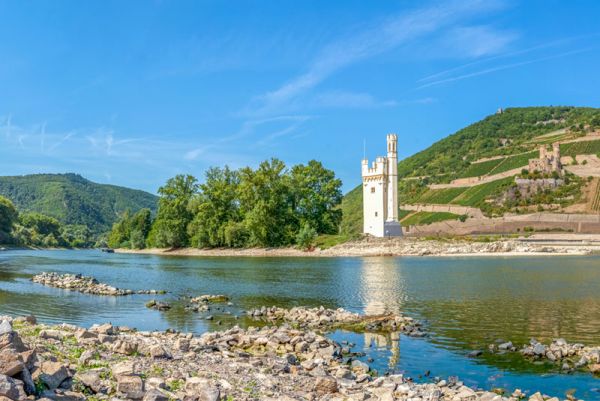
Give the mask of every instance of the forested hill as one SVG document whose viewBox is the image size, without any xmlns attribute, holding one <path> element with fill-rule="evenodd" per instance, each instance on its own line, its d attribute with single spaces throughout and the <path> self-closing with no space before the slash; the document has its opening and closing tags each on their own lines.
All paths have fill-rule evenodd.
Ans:
<svg viewBox="0 0 600 401">
<path fill-rule="evenodd" d="M 148 208 L 154 212 L 157 207 L 157 197 L 147 192 L 111 185 L 94 183 L 76 174 L 36 174 L 34 175 L 0 177 L 0 195 L 10 199 L 20 211 L 37 212 L 55 218 L 64 224 L 75 224 L 84 225 L 94 232 L 98 233 L 110 230 L 112 225 L 125 210 L 136 211 L 143 208 Z"/>
<path fill-rule="evenodd" d="M 458 178 L 480 175 L 480 170 L 487 166 L 486 163 L 471 163 L 482 158 L 517 155 L 525 161 L 532 156 L 528 153 L 536 151 L 540 144 L 546 144 L 585 135 L 589 132 L 600 128 L 600 109 L 579 107 L 551 107 L 510 108 L 489 116 L 450 135 L 423 150 L 399 162 L 398 167 L 400 203 L 410 202 L 422 193 L 425 185 L 432 183 L 446 183 Z M 342 231 L 346 233 L 360 233 L 362 226 L 362 194 L 359 186 L 344 196 Z M 511 161 L 523 163 L 515 158 L 506 158 L 507 162 Z M 406 179 L 411 177 L 423 177 L 423 179 Z M 501 168 L 496 168 L 493 172 L 500 172 Z M 386 149 L 382 143 L 382 150 Z M 492 160 L 489 165 L 494 164 Z"/>
</svg>

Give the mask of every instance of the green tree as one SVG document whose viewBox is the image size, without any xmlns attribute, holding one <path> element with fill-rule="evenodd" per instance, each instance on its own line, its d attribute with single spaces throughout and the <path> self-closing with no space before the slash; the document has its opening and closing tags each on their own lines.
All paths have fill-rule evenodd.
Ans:
<svg viewBox="0 0 600 401">
<path fill-rule="evenodd" d="M 84 248 L 91 247 L 93 243 L 92 233 L 88 227 L 84 225 L 68 225 L 61 227 L 60 233 L 65 242 L 71 247 L 80 248 Z"/>
<path fill-rule="evenodd" d="M 304 223 L 296 236 L 296 244 L 302 249 L 306 250 L 311 249 L 314 245 L 315 240 L 317 236 L 317 231 L 311 227 L 309 223 Z"/>
<path fill-rule="evenodd" d="M 121 216 L 119 220 L 113 224 L 111 231 L 108 237 L 107 243 L 109 247 L 114 248 L 119 248 L 124 247 L 124 244 L 129 241 L 129 239 L 131 232 L 131 218 L 130 211 L 126 210 Z"/>
<path fill-rule="evenodd" d="M 230 222 L 234 223 L 240 221 L 240 214 L 238 198 L 239 174 L 225 166 L 225 168 L 211 168 L 207 171 L 205 182 L 199 186 L 200 192 L 192 201 L 191 206 L 194 217 L 188 228 L 191 244 L 195 247 L 214 247 L 226 245 L 225 228 Z"/>
<path fill-rule="evenodd" d="M 294 234 L 297 228 L 297 221 L 294 217 L 290 203 L 291 196 L 290 181 L 286 173 L 286 168 L 284 163 L 276 158 L 262 162 L 256 171 L 249 168 L 244 168 L 240 170 L 239 194 L 241 211 L 244 217 L 244 223 L 249 236 L 249 246 L 275 246 L 288 245 L 294 241 Z"/>
<path fill-rule="evenodd" d="M 189 242 L 187 228 L 193 217 L 190 207 L 190 203 L 193 197 L 197 192 L 198 186 L 196 178 L 190 175 L 177 175 L 176 177 L 169 179 L 166 185 L 160 188 L 158 192 L 160 196 L 157 216 L 150 232 L 148 241 L 151 245 L 159 247 L 185 247 Z"/>
<path fill-rule="evenodd" d="M 4 197 L 0 196 L 0 243 L 8 243 L 12 241 L 12 237 L 11 233 L 14 225 L 18 218 L 18 213 L 15 207 L 11 201 Z"/>
<path fill-rule="evenodd" d="M 322 163 L 312 159 L 307 165 L 296 165 L 291 170 L 291 187 L 293 194 L 293 209 L 300 222 L 301 227 L 308 225 L 320 233 L 334 234 L 338 232 L 343 212 L 339 208 L 343 196 L 341 191 L 342 181 L 336 178 L 334 172 L 325 168 Z"/>
</svg>

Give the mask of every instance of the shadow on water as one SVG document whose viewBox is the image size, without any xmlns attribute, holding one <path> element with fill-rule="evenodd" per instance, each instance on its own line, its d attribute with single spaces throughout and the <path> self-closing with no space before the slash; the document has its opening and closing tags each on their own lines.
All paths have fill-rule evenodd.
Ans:
<svg viewBox="0 0 600 401">
<path fill-rule="evenodd" d="M 514 355 L 485 354 L 475 359 L 466 357 L 471 350 L 485 350 L 489 344 L 502 340 L 521 345 L 533 337 L 543 341 L 562 336 L 570 342 L 599 344 L 600 314 L 600 280 L 599 257 L 423 258 L 191 258 L 144 255 L 103 254 L 96 251 L 9 251 L 0 253 L 0 313 L 19 315 L 34 313 L 43 321 L 55 323 L 64 321 L 85 326 L 106 321 L 147 330 L 163 330 L 168 328 L 199 333 L 209 330 L 221 330 L 234 325 L 259 325 L 242 314 L 245 310 L 265 305 L 343 307 L 353 311 L 371 314 L 401 312 L 425 321 L 431 335 L 426 339 L 337 332 L 330 334 L 334 339 L 354 342 L 374 360 L 371 364 L 381 372 L 392 371 L 403 372 L 420 380 L 457 375 L 470 385 L 489 389 L 495 387 L 533 389 L 560 396 L 575 388 L 579 398 L 600 400 L 600 381 L 587 373 L 561 374 L 555 365 L 534 364 Z M 169 290 L 168 294 L 160 296 L 99 297 L 45 287 L 31 282 L 31 276 L 42 271 L 91 275 L 101 281 L 121 288 Z M 224 294 L 231 297 L 233 306 L 219 305 L 206 312 L 193 312 L 185 308 L 187 302 L 185 296 L 197 296 L 203 294 Z M 169 302 L 173 307 L 163 313 L 143 306 L 152 298 Z"/>
</svg>

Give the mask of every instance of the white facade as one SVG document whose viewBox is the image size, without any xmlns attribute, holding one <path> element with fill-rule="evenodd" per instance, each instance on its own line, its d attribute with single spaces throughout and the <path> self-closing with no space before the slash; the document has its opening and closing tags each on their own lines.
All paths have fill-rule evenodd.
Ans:
<svg viewBox="0 0 600 401">
<path fill-rule="evenodd" d="M 402 236 L 402 231 L 398 219 L 397 178 L 397 137 L 394 133 L 387 136 L 387 157 L 377 157 L 370 167 L 368 160 L 364 159 L 362 163 L 363 198 L 363 218 L 364 222 L 363 233 L 372 235 L 377 237 L 396 236 Z"/>
</svg>

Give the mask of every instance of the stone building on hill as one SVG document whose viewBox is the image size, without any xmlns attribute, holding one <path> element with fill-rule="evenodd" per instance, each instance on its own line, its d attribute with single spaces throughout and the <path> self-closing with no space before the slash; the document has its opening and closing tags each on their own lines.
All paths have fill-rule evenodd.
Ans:
<svg viewBox="0 0 600 401">
<path fill-rule="evenodd" d="M 387 137 L 387 157 L 377 157 L 370 167 L 367 159 L 362 160 L 363 209 L 363 218 L 364 224 L 363 233 L 372 235 L 376 237 L 383 237 L 402 236 L 402 229 L 398 219 L 398 210 L 397 151 L 397 135 L 390 133 Z"/>
<path fill-rule="evenodd" d="M 554 143 L 552 152 L 548 152 L 545 145 L 541 145 L 539 149 L 539 158 L 535 159 L 530 159 L 528 167 L 530 173 L 537 171 L 544 174 L 551 174 L 555 172 L 560 174 L 562 172 L 562 168 L 560 152 L 560 143 Z"/>
</svg>

